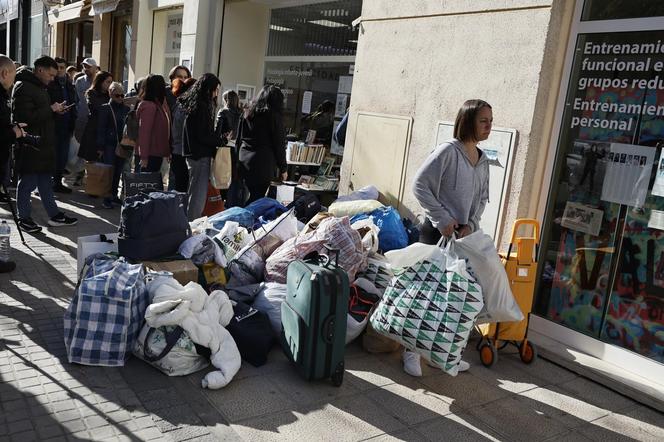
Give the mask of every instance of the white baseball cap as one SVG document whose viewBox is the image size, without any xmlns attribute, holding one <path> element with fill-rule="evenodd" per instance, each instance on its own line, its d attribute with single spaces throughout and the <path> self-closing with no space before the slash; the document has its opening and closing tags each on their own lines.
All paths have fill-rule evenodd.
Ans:
<svg viewBox="0 0 664 442">
<path fill-rule="evenodd" d="M 98 67 L 97 62 L 92 58 L 85 58 L 82 62 L 81 64 L 86 65 L 93 67 Z"/>
</svg>

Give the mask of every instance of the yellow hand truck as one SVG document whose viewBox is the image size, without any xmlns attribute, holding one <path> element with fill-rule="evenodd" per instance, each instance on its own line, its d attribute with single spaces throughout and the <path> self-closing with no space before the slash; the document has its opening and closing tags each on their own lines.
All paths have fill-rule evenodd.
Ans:
<svg viewBox="0 0 664 442">
<path fill-rule="evenodd" d="M 499 350 L 511 343 L 519 349 L 519 354 L 523 363 L 530 364 L 537 358 L 537 349 L 527 338 L 527 331 L 530 313 L 532 309 L 537 268 L 537 254 L 539 246 L 540 225 L 536 219 L 519 219 L 514 222 L 511 239 L 507 255 L 501 255 L 510 284 L 512 292 L 525 318 L 521 321 L 484 324 L 478 326 L 482 337 L 477 346 L 482 364 L 487 367 L 491 367 L 497 362 Z M 516 237 L 518 229 L 523 226 L 532 226 L 532 236 Z"/>
</svg>

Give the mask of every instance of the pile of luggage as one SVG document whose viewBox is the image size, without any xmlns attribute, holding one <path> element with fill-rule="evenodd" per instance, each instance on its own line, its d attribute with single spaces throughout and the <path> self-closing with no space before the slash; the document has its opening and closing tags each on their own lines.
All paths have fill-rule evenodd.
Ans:
<svg viewBox="0 0 664 442">
<path fill-rule="evenodd" d="M 65 315 L 65 339 L 70 363 L 119 367 L 133 354 L 169 376 L 187 375 L 212 365 L 216 368 L 201 381 L 204 388 L 221 388 L 229 383 L 240 368 L 242 360 L 256 366 L 264 365 L 272 348 L 278 343 L 306 379 L 330 378 L 336 386 L 343 381 L 345 345 L 360 337 L 368 352 L 394 351 L 401 345 L 419 353 L 446 372 L 454 376 L 473 324 L 478 320 L 520 320 L 513 305 L 498 305 L 482 296 L 482 286 L 467 264 L 469 258 L 484 273 L 495 263 L 482 252 L 469 257 L 479 239 L 452 241 L 445 247 L 417 244 L 418 231 L 408 221 L 404 222 L 395 208 L 380 204 L 376 188 L 368 188 L 343 197 L 325 209 L 309 194 L 287 207 L 267 197 L 242 208 L 236 207 L 187 223 L 184 196 L 175 192 L 140 193 L 124 200 L 119 233 L 79 238 L 79 279 L 73 300 Z"/>
</svg>

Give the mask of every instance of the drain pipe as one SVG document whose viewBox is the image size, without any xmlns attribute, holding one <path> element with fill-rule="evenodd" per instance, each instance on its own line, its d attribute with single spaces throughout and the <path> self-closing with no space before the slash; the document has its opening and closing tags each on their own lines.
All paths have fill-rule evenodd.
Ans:
<svg viewBox="0 0 664 442">
<path fill-rule="evenodd" d="M 223 39 L 224 27 L 226 11 L 226 4 L 228 0 L 224 0 L 223 2 L 222 13 L 222 19 L 220 36 L 219 45 L 218 61 L 217 74 L 220 79 L 221 77 L 221 73 L 220 71 L 221 67 L 222 51 Z"/>
</svg>

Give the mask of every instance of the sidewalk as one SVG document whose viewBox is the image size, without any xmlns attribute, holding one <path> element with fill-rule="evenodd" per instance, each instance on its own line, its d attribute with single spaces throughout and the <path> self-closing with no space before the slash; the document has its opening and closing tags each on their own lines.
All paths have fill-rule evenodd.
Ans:
<svg viewBox="0 0 664 442">
<path fill-rule="evenodd" d="M 260 440 L 518 440 L 603 441 L 627 440 L 664 441 L 664 415 L 542 359 L 529 366 L 523 365 L 515 354 L 501 353 L 497 365 L 491 370 L 482 367 L 472 342 L 464 356 L 471 364 L 471 370 L 454 378 L 424 365 L 422 378 L 412 378 L 401 370 L 400 354 L 370 355 L 353 343 L 347 350 L 347 369 L 343 385 L 338 389 L 325 382 L 308 383 L 300 379 L 277 347 L 272 351 L 268 365 L 258 368 L 245 364 L 230 385 L 218 391 L 203 390 L 199 384 L 206 371 L 182 378 L 169 378 L 134 357 L 122 369 L 68 365 L 63 340 L 62 318 L 76 285 L 76 237 L 116 231 L 120 209 L 101 210 L 101 201 L 78 192 L 60 198 L 59 207 L 79 218 L 78 226 L 44 229 L 43 235 L 27 236 L 23 246 L 12 222 L 13 256 L 18 266 L 13 273 L 0 276 L 0 441 L 59 440 L 164 440 L 169 441 Z M 42 225 L 47 218 L 37 197 L 33 200 L 34 220 Z M 12 218 L 4 206 L 0 206 L 0 219 Z"/>
</svg>

